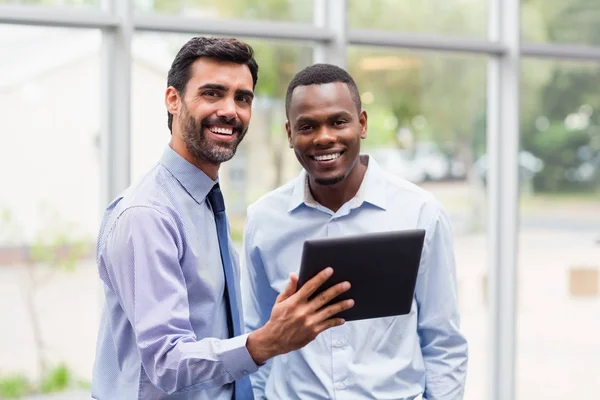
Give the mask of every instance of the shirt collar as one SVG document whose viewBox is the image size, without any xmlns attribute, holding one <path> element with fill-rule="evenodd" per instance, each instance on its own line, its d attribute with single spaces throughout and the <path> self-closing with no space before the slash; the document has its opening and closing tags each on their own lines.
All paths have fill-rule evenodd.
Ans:
<svg viewBox="0 0 600 400">
<path fill-rule="evenodd" d="M 160 162 L 186 190 L 197 203 L 202 203 L 212 188 L 218 181 L 213 180 L 200 169 L 187 161 L 171 148 L 167 145 L 160 160 Z"/>
<path fill-rule="evenodd" d="M 372 157 L 366 154 L 361 154 L 361 158 L 365 156 L 368 160 L 367 170 L 357 193 L 354 198 L 349 201 L 353 203 L 352 208 L 361 206 L 364 201 L 385 210 L 386 209 L 385 182 L 382 170 Z M 288 208 L 288 212 L 291 212 L 303 204 L 307 206 L 315 208 L 317 204 L 310 191 L 308 183 L 308 176 L 306 170 L 303 169 L 295 181 Z"/>
</svg>

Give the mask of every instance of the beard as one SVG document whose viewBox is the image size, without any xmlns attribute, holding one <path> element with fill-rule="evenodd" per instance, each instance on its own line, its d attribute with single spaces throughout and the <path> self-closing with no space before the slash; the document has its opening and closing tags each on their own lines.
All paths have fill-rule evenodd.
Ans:
<svg viewBox="0 0 600 400">
<path fill-rule="evenodd" d="M 326 178 L 321 178 L 313 177 L 314 182 L 322 186 L 329 186 L 334 185 L 341 182 L 346 179 L 346 178 L 351 172 L 359 161 L 360 157 L 356 157 L 356 158 L 350 165 L 346 170 L 346 171 L 337 176 Z"/>
<path fill-rule="evenodd" d="M 314 179 L 316 183 L 323 186 L 327 186 L 334 185 L 344 180 L 346 176 L 342 175 L 340 176 L 326 179 L 322 179 L 316 178 Z"/>
<path fill-rule="evenodd" d="M 246 127 L 240 122 L 227 122 L 222 119 L 207 118 L 203 119 L 199 122 L 192 116 L 188 114 L 187 108 L 183 104 L 182 129 L 182 138 L 189 152 L 196 160 L 213 164 L 219 164 L 230 160 L 234 155 L 239 144 L 246 134 L 248 127 Z M 229 142 L 217 140 L 207 137 L 205 130 L 210 126 L 215 124 L 222 125 L 228 125 L 233 128 L 233 135 L 235 135 L 235 140 Z"/>
</svg>

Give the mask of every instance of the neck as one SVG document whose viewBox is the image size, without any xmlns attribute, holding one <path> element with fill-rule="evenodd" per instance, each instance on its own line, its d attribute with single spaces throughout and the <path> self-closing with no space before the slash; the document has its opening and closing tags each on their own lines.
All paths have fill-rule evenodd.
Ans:
<svg viewBox="0 0 600 400">
<path fill-rule="evenodd" d="M 209 177 L 213 180 L 217 179 L 220 164 L 209 163 L 205 161 L 199 160 L 191 155 L 187 147 L 183 141 L 175 139 L 178 137 L 173 131 L 169 145 L 175 152 L 187 161 L 201 170 Z"/>
<path fill-rule="evenodd" d="M 315 182 L 313 178 L 309 176 L 309 187 L 313 197 L 316 201 L 336 213 L 342 206 L 356 195 L 363 181 L 367 169 L 368 159 L 360 157 L 355 164 L 348 175 L 341 181 L 332 185 L 321 185 Z"/>
</svg>

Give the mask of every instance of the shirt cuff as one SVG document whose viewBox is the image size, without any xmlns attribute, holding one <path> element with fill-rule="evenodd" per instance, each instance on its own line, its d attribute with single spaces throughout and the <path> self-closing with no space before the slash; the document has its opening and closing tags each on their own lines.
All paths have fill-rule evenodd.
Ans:
<svg viewBox="0 0 600 400">
<path fill-rule="evenodd" d="M 226 369 L 230 373 L 234 380 L 236 380 L 253 373 L 257 371 L 258 367 L 247 350 L 246 344 L 249 333 L 221 341 L 220 352 L 220 357 Z"/>
</svg>

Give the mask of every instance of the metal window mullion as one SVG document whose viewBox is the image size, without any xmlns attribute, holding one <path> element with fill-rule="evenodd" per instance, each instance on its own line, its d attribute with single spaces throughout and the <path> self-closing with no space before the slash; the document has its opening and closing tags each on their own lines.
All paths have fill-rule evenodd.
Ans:
<svg viewBox="0 0 600 400">
<path fill-rule="evenodd" d="M 332 39 L 332 35 L 329 30 L 302 23 L 273 21 L 253 21 L 233 19 L 216 19 L 196 18 L 145 13 L 136 13 L 133 22 L 135 31 L 144 31 L 174 33 L 219 35 L 241 37 L 239 36 L 264 39 L 287 40 L 305 40 L 328 41 Z"/>
<path fill-rule="evenodd" d="M 101 208 L 103 209 L 122 191 L 129 185 L 130 179 L 131 105 L 131 45 L 133 28 L 132 17 L 132 11 L 133 5 L 131 0 L 105 0 L 102 6 L 118 19 L 119 23 L 115 29 L 104 30 L 102 34 L 101 65 L 101 138 L 100 142 L 101 160 Z"/>
<path fill-rule="evenodd" d="M 118 20 L 114 15 L 96 10 L 85 10 L 57 7 L 33 6 L 6 6 L 0 5 L 0 24 L 7 24 L 37 26 L 75 28 L 97 28 L 101 29 L 110 28 L 115 28 L 118 24 Z"/>
<path fill-rule="evenodd" d="M 416 34 L 388 31 L 384 31 L 368 29 L 351 29 L 348 33 L 348 39 L 349 43 L 355 45 L 385 47 L 448 52 L 458 52 L 480 54 L 502 55 L 506 51 L 503 45 L 499 42 L 482 39 L 475 39 L 459 37 L 447 37 L 438 35 Z"/>
<path fill-rule="evenodd" d="M 518 195 L 519 113 L 520 35 L 520 0 L 489 0 L 489 41 L 498 42 L 507 50 L 504 54 L 491 58 L 488 67 L 488 115 L 487 119 L 488 131 L 487 149 L 488 157 L 488 223 L 489 257 L 489 277 L 488 281 L 490 334 L 489 387 L 489 400 L 515 400 L 516 278 L 518 215 Z"/>
<path fill-rule="evenodd" d="M 314 23 L 317 28 L 322 28 L 332 31 L 332 36 L 329 40 L 315 44 L 313 52 L 313 63 L 330 63 L 345 68 L 347 63 L 347 47 L 348 39 L 347 34 L 348 30 L 347 25 L 347 0 L 314 0 Z"/>
<path fill-rule="evenodd" d="M 557 59 L 565 59 L 585 61 L 593 61 L 600 62 L 600 47 L 581 45 L 548 44 L 539 44 L 525 43 L 521 45 L 521 56 Z"/>
</svg>

